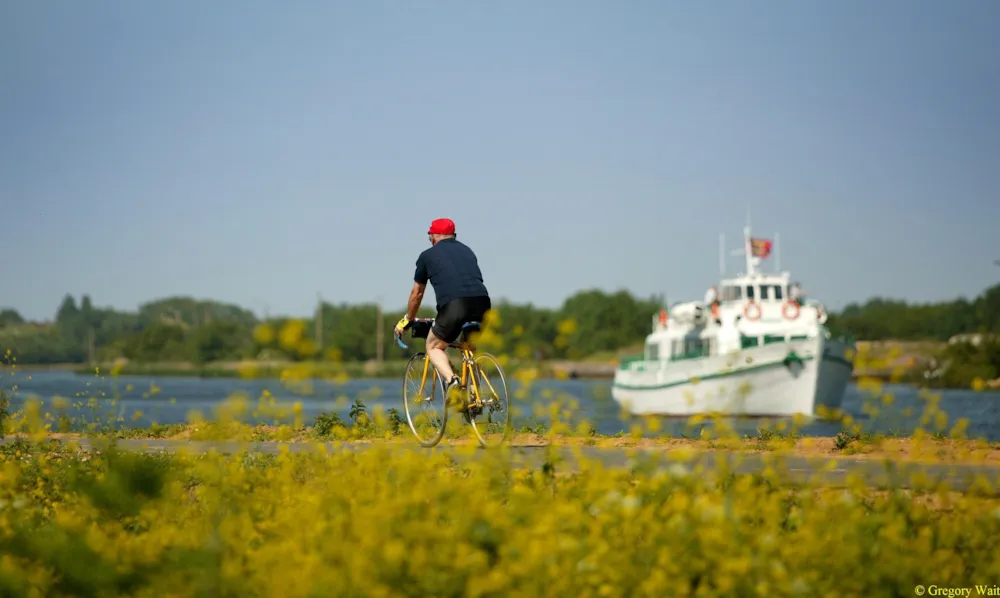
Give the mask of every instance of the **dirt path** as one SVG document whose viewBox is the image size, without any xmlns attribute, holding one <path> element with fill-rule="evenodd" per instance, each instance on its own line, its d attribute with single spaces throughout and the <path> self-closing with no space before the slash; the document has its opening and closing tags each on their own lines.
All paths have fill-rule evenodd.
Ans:
<svg viewBox="0 0 1000 598">
<path fill-rule="evenodd" d="M 664 450 L 679 455 L 687 453 L 722 452 L 754 454 L 775 454 L 795 457 L 846 460 L 885 461 L 932 464 L 1000 465 L 1000 443 L 987 443 L 982 441 L 930 438 L 894 438 L 854 440 L 838 449 L 836 438 L 827 437 L 787 439 L 780 438 L 768 441 L 756 439 L 729 439 L 713 441 L 673 438 L 590 437 L 517 433 L 511 439 L 510 446 L 527 448 L 542 447 L 554 444 L 559 446 L 625 449 Z M 251 440 L 250 438 L 228 437 L 212 433 L 200 434 L 198 429 L 190 427 L 162 438 L 134 436 L 128 440 L 162 440 L 177 443 L 205 441 L 230 442 Z M 307 431 L 301 430 L 285 439 L 275 439 L 276 429 L 261 426 L 253 430 L 259 434 L 258 442 L 293 443 L 308 443 L 314 440 Z M 347 438 L 341 439 L 358 445 L 385 444 L 408 446 L 416 444 L 406 432 L 388 439 L 380 438 Z M 442 446 L 473 446 L 477 444 L 471 436 L 459 439 L 442 440 Z M 64 440 L 83 438 L 80 434 L 49 433 L 48 438 Z"/>
</svg>

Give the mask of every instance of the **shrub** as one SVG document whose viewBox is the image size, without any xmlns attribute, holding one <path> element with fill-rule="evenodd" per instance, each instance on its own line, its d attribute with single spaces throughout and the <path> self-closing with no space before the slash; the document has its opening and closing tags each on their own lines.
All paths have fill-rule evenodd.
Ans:
<svg viewBox="0 0 1000 598">
<path fill-rule="evenodd" d="M 339 414 L 335 413 L 324 412 L 316 417 L 313 428 L 314 435 L 320 438 L 326 438 L 332 436 L 337 428 L 348 429 Z"/>
<path fill-rule="evenodd" d="M 10 393 L 3 389 L 0 389 L 0 439 L 4 439 L 7 423 L 10 415 L 9 411 L 11 399 Z"/>
<path fill-rule="evenodd" d="M 964 587 L 1000 576 L 1000 507 L 994 498 L 870 490 L 852 482 L 847 489 L 792 488 L 773 476 L 747 476 L 693 471 L 682 463 L 644 463 L 627 470 L 607 470 L 584 461 L 579 473 L 568 476 L 557 462 L 546 462 L 547 470 L 511 468 L 507 455 L 493 451 L 455 463 L 444 454 L 376 448 L 360 453 L 253 455 L 125 455 L 112 450 L 84 456 L 59 447 L 33 447 L 23 441 L 0 450 L 0 550 L 9 557 L 0 561 L 1 590 L 8 595 L 48 595 L 435 596 L 869 595 L 911 595 L 916 584 Z"/>
</svg>

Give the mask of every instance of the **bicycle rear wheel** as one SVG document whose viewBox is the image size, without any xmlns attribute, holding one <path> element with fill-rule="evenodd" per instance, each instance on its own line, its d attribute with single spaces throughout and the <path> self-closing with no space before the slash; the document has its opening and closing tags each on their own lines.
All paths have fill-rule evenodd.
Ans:
<svg viewBox="0 0 1000 598">
<path fill-rule="evenodd" d="M 426 360 L 426 354 L 420 351 L 409 359 L 404 373 L 403 388 L 404 409 L 409 427 L 421 446 L 429 448 L 438 444 L 443 437 L 447 426 L 448 411 L 445 404 L 445 394 L 439 382 L 436 368 Z"/>
<path fill-rule="evenodd" d="M 470 407 L 465 412 L 466 421 L 470 424 L 480 444 L 484 447 L 498 446 L 509 439 L 512 429 L 512 418 L 505 377 L 499 362 L 490 353 L 481 353 L 476 356 L 472 370 L 472 375 L 476 385 L 469 384 L 467 389 Z M 481 406 L 476 406 L 475 392 L 479 393 Z"/>
</svg>

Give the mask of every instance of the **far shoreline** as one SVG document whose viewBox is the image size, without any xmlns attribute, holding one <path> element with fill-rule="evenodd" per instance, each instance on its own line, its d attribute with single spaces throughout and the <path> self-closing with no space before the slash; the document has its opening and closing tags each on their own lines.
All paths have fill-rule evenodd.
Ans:
<svg viewBox="0 0 1000 598">
<path fill-rule="evenodd" d="M 379 365 L 373 362 L 345 362 L 337 364 L 318 362 L 256 362 L 252 361 L 216 363 L 200 366 L 189 363 L 167 363 L 127 364 L 117 367 L 112 363 L 102 364 L 60 363 L 48 364 L 6 364 L 0 371 L 0 378 L 5 368 L 8 372 L 71 372 L 82 377 L 175 377 L 261 379 L 279 379 L 287 376 L 300 379 L 305 373 L 307 378 L 320 379 L 341 377 L 375 379 L 396 379 L 402 377 L 407 360 L 391 360 Z M 616 365 L 602 362 L 557 360 L 559 361 L 543 361 L 531 366 L 518 364 L 504 365 L 506 371 L 529 368 L 537 370 L 532 377 L 536 379 L 573 379 L 612 380 Z"/>
</svg>

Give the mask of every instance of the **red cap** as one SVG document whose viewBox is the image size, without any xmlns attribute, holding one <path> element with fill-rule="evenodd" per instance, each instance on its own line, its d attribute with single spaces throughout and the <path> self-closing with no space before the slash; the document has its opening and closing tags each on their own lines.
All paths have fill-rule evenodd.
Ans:
<svg viewBox="0 0 1000 598">
<path fill-rule="evenodd" d="M 455 225 L 453 221 L 449 219 L 444 218 L 440 219 L 437 219 L 432 222 L 428 231 L 428 234 L 451 235 L 455 234 Z"/>
</svg>

